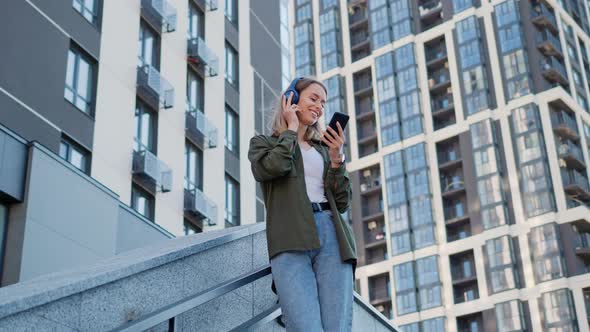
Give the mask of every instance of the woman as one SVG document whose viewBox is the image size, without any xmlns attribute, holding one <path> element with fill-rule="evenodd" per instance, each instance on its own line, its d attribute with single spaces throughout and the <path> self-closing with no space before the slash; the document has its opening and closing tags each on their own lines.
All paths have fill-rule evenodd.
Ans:
<svg viewBox="0 0 590 332">
<path fill-rule="evenodd" d="M 281 98 L 271 123 L 272 136 L 259 135 L 252 138 L 248 155 L 256 181 L 260 183 L 265 201 L 267 217 L 267 242 L 273 278 L 288 331 L 350 331 L 352 322 L 353 282 L 353 270 L 356 263 L 356 250 L 353 234 L 348 224 L 339 216 L 349 208 L 351 195 L 350 182 L 345 166 L 343 153 L 344 135 L 339 123 L 337 132 L 331 128 L 322 133 L 318 121 L 322 115 L 327 93 L 326 87 L 319 81 L 309 78 L 298 78 L 293 81 Z"/>
</svg>

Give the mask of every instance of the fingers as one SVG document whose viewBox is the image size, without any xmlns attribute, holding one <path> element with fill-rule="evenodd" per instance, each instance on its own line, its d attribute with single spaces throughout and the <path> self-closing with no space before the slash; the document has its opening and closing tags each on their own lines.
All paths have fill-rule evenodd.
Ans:
<svg viewBox="0 0 590 332">
<path fill-rule="evenodd" d="M 344 142 L 343 135 L 341 134 L 339 135 L 335 130 L 328 126 L 327 130 L 331 135 L 336 142 L 341 144 Z M 341 133 L 342 132 L 340 127 L 339 129 Z M 337 121 L 337 125 L 339 126 L 339 124 Z"/>
<path fill-rule="evenodd" d="M 289 95 L 289 97 L 287 101 L 287 106 L 290 106 L 292 103 L 292 99 L 294 94 L 292 91 Z"/>
<path fill-rule="evenodd" d="M 339 135 L 342 139 L 344 142 L 344 135 L 343 130 L 339 122 L 336 122 L 337 124 Z"/>
</svg>

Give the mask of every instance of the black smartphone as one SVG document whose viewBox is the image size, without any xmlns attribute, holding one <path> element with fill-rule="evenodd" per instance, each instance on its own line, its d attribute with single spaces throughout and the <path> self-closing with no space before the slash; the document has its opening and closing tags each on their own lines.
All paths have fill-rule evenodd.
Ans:
<svg viewBox="0 0 590 332">
<path fill-rule="evenodd" d="M 349 116 L 347 114 L 339 112 L 335 112 L 332 117 L 328 125 L 328 127 L 330 127 L 335 131 L 338 133 L 338 130 L 337 123 L 340 123 L 340 127 L 341 125 L 343 132 L 349 120 Z M 321 144 L 326 146 L 326 145 L 322 140 Z"/>
</svg>

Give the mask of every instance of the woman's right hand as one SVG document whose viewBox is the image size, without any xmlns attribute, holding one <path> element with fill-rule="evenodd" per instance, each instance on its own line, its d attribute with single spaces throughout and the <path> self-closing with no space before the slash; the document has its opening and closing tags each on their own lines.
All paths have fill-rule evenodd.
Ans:
<svg viewBox="0 0 590 332">
<path fill-rule="evenodd" d="M 292 92 L 287 100 L 284 95 L 281 97 L 282 107 L 283 113 L 282 114 L 286 121 L 289 129 L 297 132 L 299 125 L 299 120 L 297 114 L 300 110 L 298 104 L 292 104 L 291 101 L 293 96 Z"/>
</svg>

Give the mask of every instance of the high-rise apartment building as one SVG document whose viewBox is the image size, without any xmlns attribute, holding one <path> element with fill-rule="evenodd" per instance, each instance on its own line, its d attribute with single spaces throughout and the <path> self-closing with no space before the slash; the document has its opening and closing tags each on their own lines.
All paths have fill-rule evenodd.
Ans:
<svg viewBox="0 0 590 332">
<path fill-rule="evenodd" d="M 326 117 L 339 110 L 350 114 L 347 166 L 353 183 L 353 201 L 350 219 L 356 234 L 359 265 L 356 275 L 356 290 L 405 331 L 589 331 L 590 310 L 590 186 L 587 173 L 590 162 L 590 109 L 588 103 L 590 76 L 590 28 L 588 2 L 576 0 L 292 0 L 292 66 L 295 75 L 315 75 L 329 87 Z"/>
<path fill-rule="evenodd" d="M 263 205 L 255 195 L 256 187 L 247 158 L 247 145 L 251 136 L 264 130 L 262 124 L 289 76 L 288 1 L 188 0 L 60 0 L 54 1 L 10 0 L 0 3 L 0 40 L 3 46 L 0 58 L 0 285 L 6 285 L 65 268 L 76 266 L 166 238 L 264 221 Z"/>
</svg>

